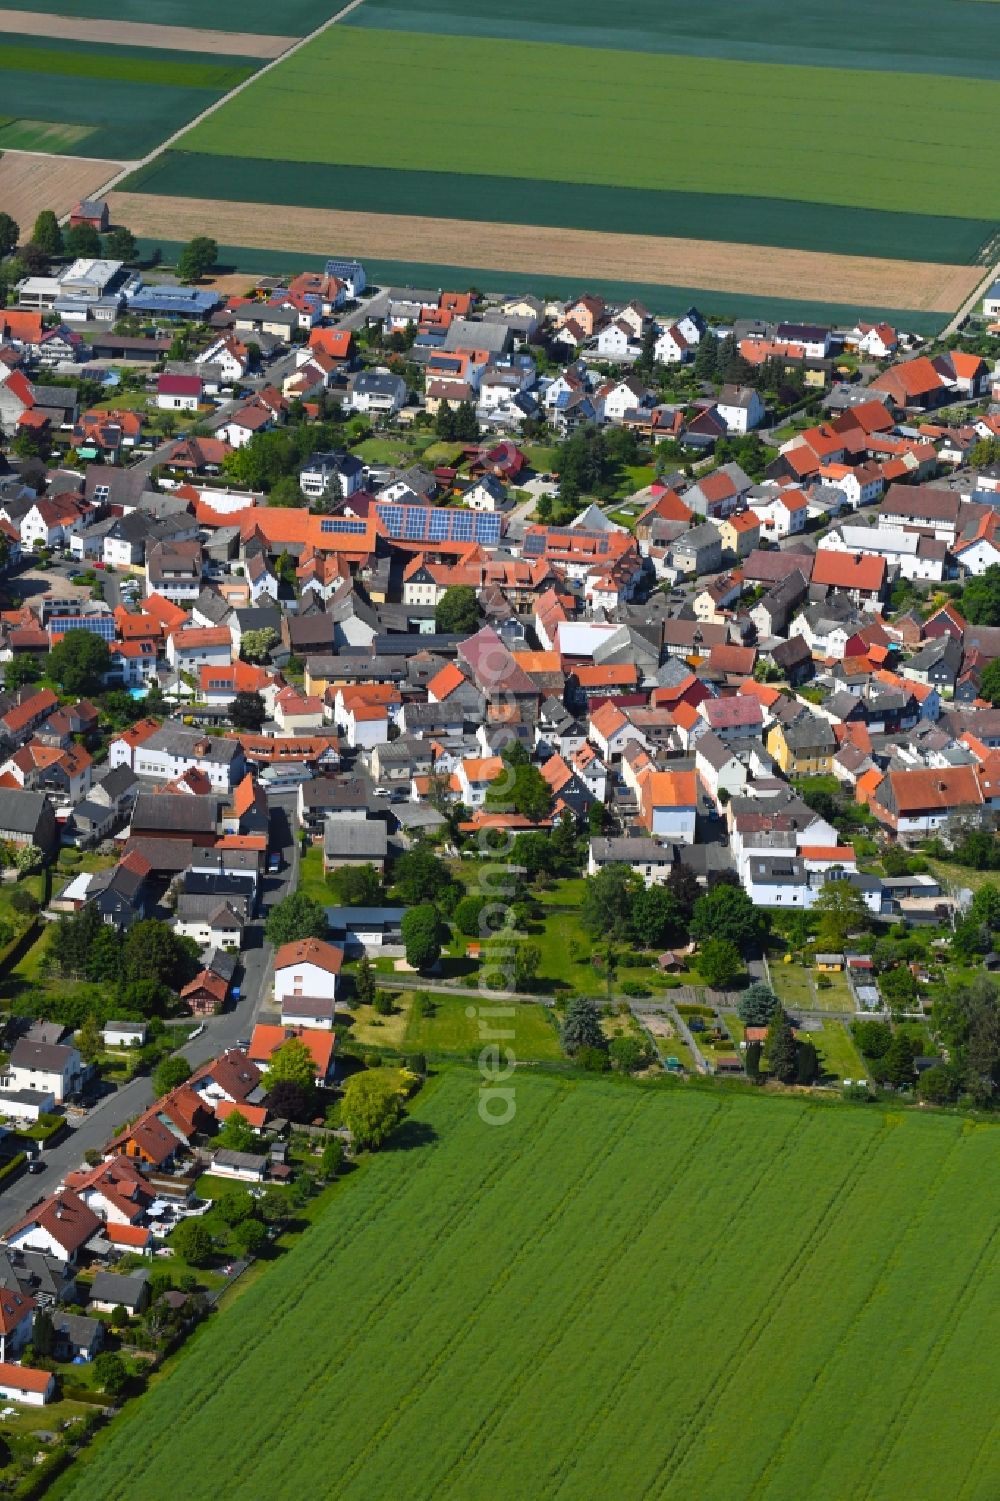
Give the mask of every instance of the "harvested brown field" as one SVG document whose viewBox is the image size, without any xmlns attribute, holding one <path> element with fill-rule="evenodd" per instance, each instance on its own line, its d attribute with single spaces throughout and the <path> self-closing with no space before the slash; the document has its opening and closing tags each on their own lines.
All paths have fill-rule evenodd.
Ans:
<svg viewBox="0 0 1000 1501">
<path fill-rule="evenodd" d="M 200 284 L 225 296 L 240 296 L 252 288 L 257 278 L 250 273 L 227 273 L 223 274 L 206 276 Z"/>
<path fill-rule="evenodd" d="M 52 209 L 59 218 L 70 211 L 80 199 L 93 193 L 123 169 L 120 162 L 105 159 L 47 155 L 16 151 L 5 151 L 0 158 L 0 209 L 10 214 L 20 226 L 24 239 L 29 235 L 36 216 L 43 209 Z"/>
<path fill-rule="evenodd" d="M 293 44 L 296 38 L 280 35 L 268 35 L 134 22 L 85 18 L 0 8 L 0 32 L 31 36 L 100 43 L 106 45 L 132 46 L 267 59 L 276 58 Z"/>
<path fill-rule="evenodd" d="M 325 256 L 332 242 L 346 254 L 375 259 L 473 267 L 537 275 L 656 283 L 768 297 L 952 313 L 982 277 L 981 267 L 875 259 L 742 244 L 478 222 L 116 193 L 111 197 L 114 215 L 142 236 L 180 241 L 208 231 L 222 244 Z"/>
</svg>

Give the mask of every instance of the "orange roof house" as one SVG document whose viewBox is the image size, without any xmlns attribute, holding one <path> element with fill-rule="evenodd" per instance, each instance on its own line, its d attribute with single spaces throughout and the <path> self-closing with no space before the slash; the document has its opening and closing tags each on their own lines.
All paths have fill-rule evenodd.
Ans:
<svg viewBox="0 0 1000 1501">
<path fill-rule="evenodd" d="M 647 770 L 641 777 L 639 783 L 639 805 L 640 819 L 652 835 L 671 839 L 676 842 L 694 843 L 698 795 L 697 773 L 693 770 L 673 772 Z"/>
<path fill-rule="evenodd" d="M 815 555 L 811 580 L 812 586 L 820 586 L 836 591 L 841 590 L 858 594 L 877 595 L 882 592 L 886 580 L 887 564 L 885 558 L 865 555 L 855 555 L 820 548 Z"/>
<path fill-rule="evenodd" d="M 324 1080 L 328 1077 L 335 1050 L 335 1034 L 331 1031 L 299 1027 L 290 1028 L 278 1025 L 257 1024 L 254 1029 L 248 1053 L 250 1060 L 265 1070 L 274 1053 L 289 1040 L 296 1039 L 302 1042 L 309 1052 L 316 1066 L 317 1078 Z"/>
</svg>

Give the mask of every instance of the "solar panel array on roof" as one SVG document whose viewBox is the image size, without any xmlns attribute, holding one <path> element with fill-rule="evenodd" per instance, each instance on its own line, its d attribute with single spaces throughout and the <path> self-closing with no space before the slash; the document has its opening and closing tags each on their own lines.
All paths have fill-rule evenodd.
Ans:
<svg viewBox="0 0 1000 1501">
<path fill-rule="evenodd" d="M 344 518 L 322 518 L 320 525 L 321 532 L 329 534 L 352 535 L 365 535 L 368 525 L 363 521 Z"/>
<path fill-rule="evenodd" d="M 49 619 L 47 627 L 51 637 L 65 634 L 73 630 L 84 630 L 97 635 L 109 642 L 115 640 L 116 628 L 114 617 L 108 615 L 82 617 L 76 616 L 54 616 Z"/>
<path fill-rule="evenodd" d="M 588 544 L 588 549 L 597 554 L 607 554 L 609 550 L 609 538 L 607 533 L 582 529 L 549 528 L 543 532 L 528 532 L 524 540 L 522 551 L 525 556 L 539 556 L 550 547 L 571 551 L 578 547 L 581 541 Z"/>
<path fill-rule="evenodd" d="M 473 542 L 495 546 L 500 540 L 502 517 L 495 513 L 478 513 L 456 508 L 439 508 L 382 502 L 375 507 L 380 520 L 391 538 L 410 541 L 451 542 Z"/>
</svg>

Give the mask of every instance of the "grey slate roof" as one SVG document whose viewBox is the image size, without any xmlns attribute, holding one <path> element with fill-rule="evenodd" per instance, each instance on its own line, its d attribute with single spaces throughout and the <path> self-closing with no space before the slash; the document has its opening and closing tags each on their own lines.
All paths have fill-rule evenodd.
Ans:
<svg viewBox="0 0 1000 1501">
<path fill-rule="evenodd" d="M 387 829 L 383 820 L 351 819 L 329 819 L 324 828 L 324 853 L 329 858 L 336 858 L 384 860 L 387 852 Z"/>
</svg>

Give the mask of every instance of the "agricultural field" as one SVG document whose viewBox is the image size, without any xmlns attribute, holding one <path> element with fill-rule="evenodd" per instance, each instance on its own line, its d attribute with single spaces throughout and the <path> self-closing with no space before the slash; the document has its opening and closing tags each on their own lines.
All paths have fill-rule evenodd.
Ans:
<svg viewBox="0 0 1000 1501">
<path fill-rule="evenodd" d="M 224 195 L 238 212 L 220 227 L 219 240 L 268 248 L 258 237 L 284 208 L 315 212 L 295 225 L 295 250 L 320 252 L 332 240 L 367 259 L 387 260 L 400 242 L 420 264 L 532 273 L 552 285 L 582 275 L 699 291 L 713 311 L 741 293 L 928 315 L 953 311 L 976 283 L 976 263 L 989 262 L 1000 219 L 1000 196 L 988 171 L 1000 141 L 1000 11 L 946 0 L 947 38 L 940 4 L 892 0 L 875 15 L 858 0 L 830 9 L 779 7 L 778 0 L 717 0 L 685 10 L 634 0 L 616 6 L 611 26 L 606 4 L 591 0 L 567 8 L 521 0 L 486 8 L 472 0 L 423 0 L 414 8 L 387 0 L 367 0 L 215 111 L 129 181 L 130 198 L 164 197 L 169 214 Z M 403 95 L 374 109 L 370 81 L 378 76 L 406 80 Z M 155 208 L 128 203 L 139 234 L 164 238 Z M 243 204 L 271 206 L 276 213 L 238 215 Z M 544 98 L 548 128 L 540 128 L 539 105 Z"/>
<path fill-rule="evenodd" d="M 30 148 L 87 157 L 134 159 L 146 154 L 252 73 L 255 65 L 233 56 L 204 58 L 197 52 L 122 46 L 106 47 L 97 42 L 0 34 L 0 98 L 5 119 L 16 124 L 63 126 L 63 131 Z M 0 145 L 25 146 L 25 140 L 7 125 L 0 135 Z"/>
<path fill-rule="evenodd" d="M 60 127 L 35 121 L 19 121 L 27 150 L 13 150 L 18 123 L 5 118 L 0 122 L 0 204 L 28 234 L 39 211 L 50 207 L 60 216 L 69 212 L 76 203 L 108 181 L 122 167 L 118 161 L 33 154 L 51 149 L 41 141 L 46 129 L 60 134 Z M 73 143 L 64 135 L 60 137 L 64 149 Z"/>
<path fill-rule="evenodd" d="M 397 1144 L 346 1177 L 310 1231 L 211 1322 L 149 1393 L 130 1407 L 52 1490 L 59 1501 L 122 1501 L 135 1495 L 138 1453 L 143 1501 L 174 1501 L 180 1474 L 190 1501 L 232 1501 L 252 1495 L 400 1496 L 478 1501 L 505 1489 L 537 1497 L 734 1501 L 810 1501 L 852 1495 L 887 1501 L 906 1495 L 989 1501 L 1000 1489 L 993 1378 L 1000 1309 L 996 1227 L 1000 1211 L 995 1129 L 951 1117 L 708 1093 L 692 1087 L 517 1075 L 514 1117 L 504 1129 L 487 1128 L 478 1114 L 480 1075 L 455 1067 L 428 1084 Z"/>
</svg>

